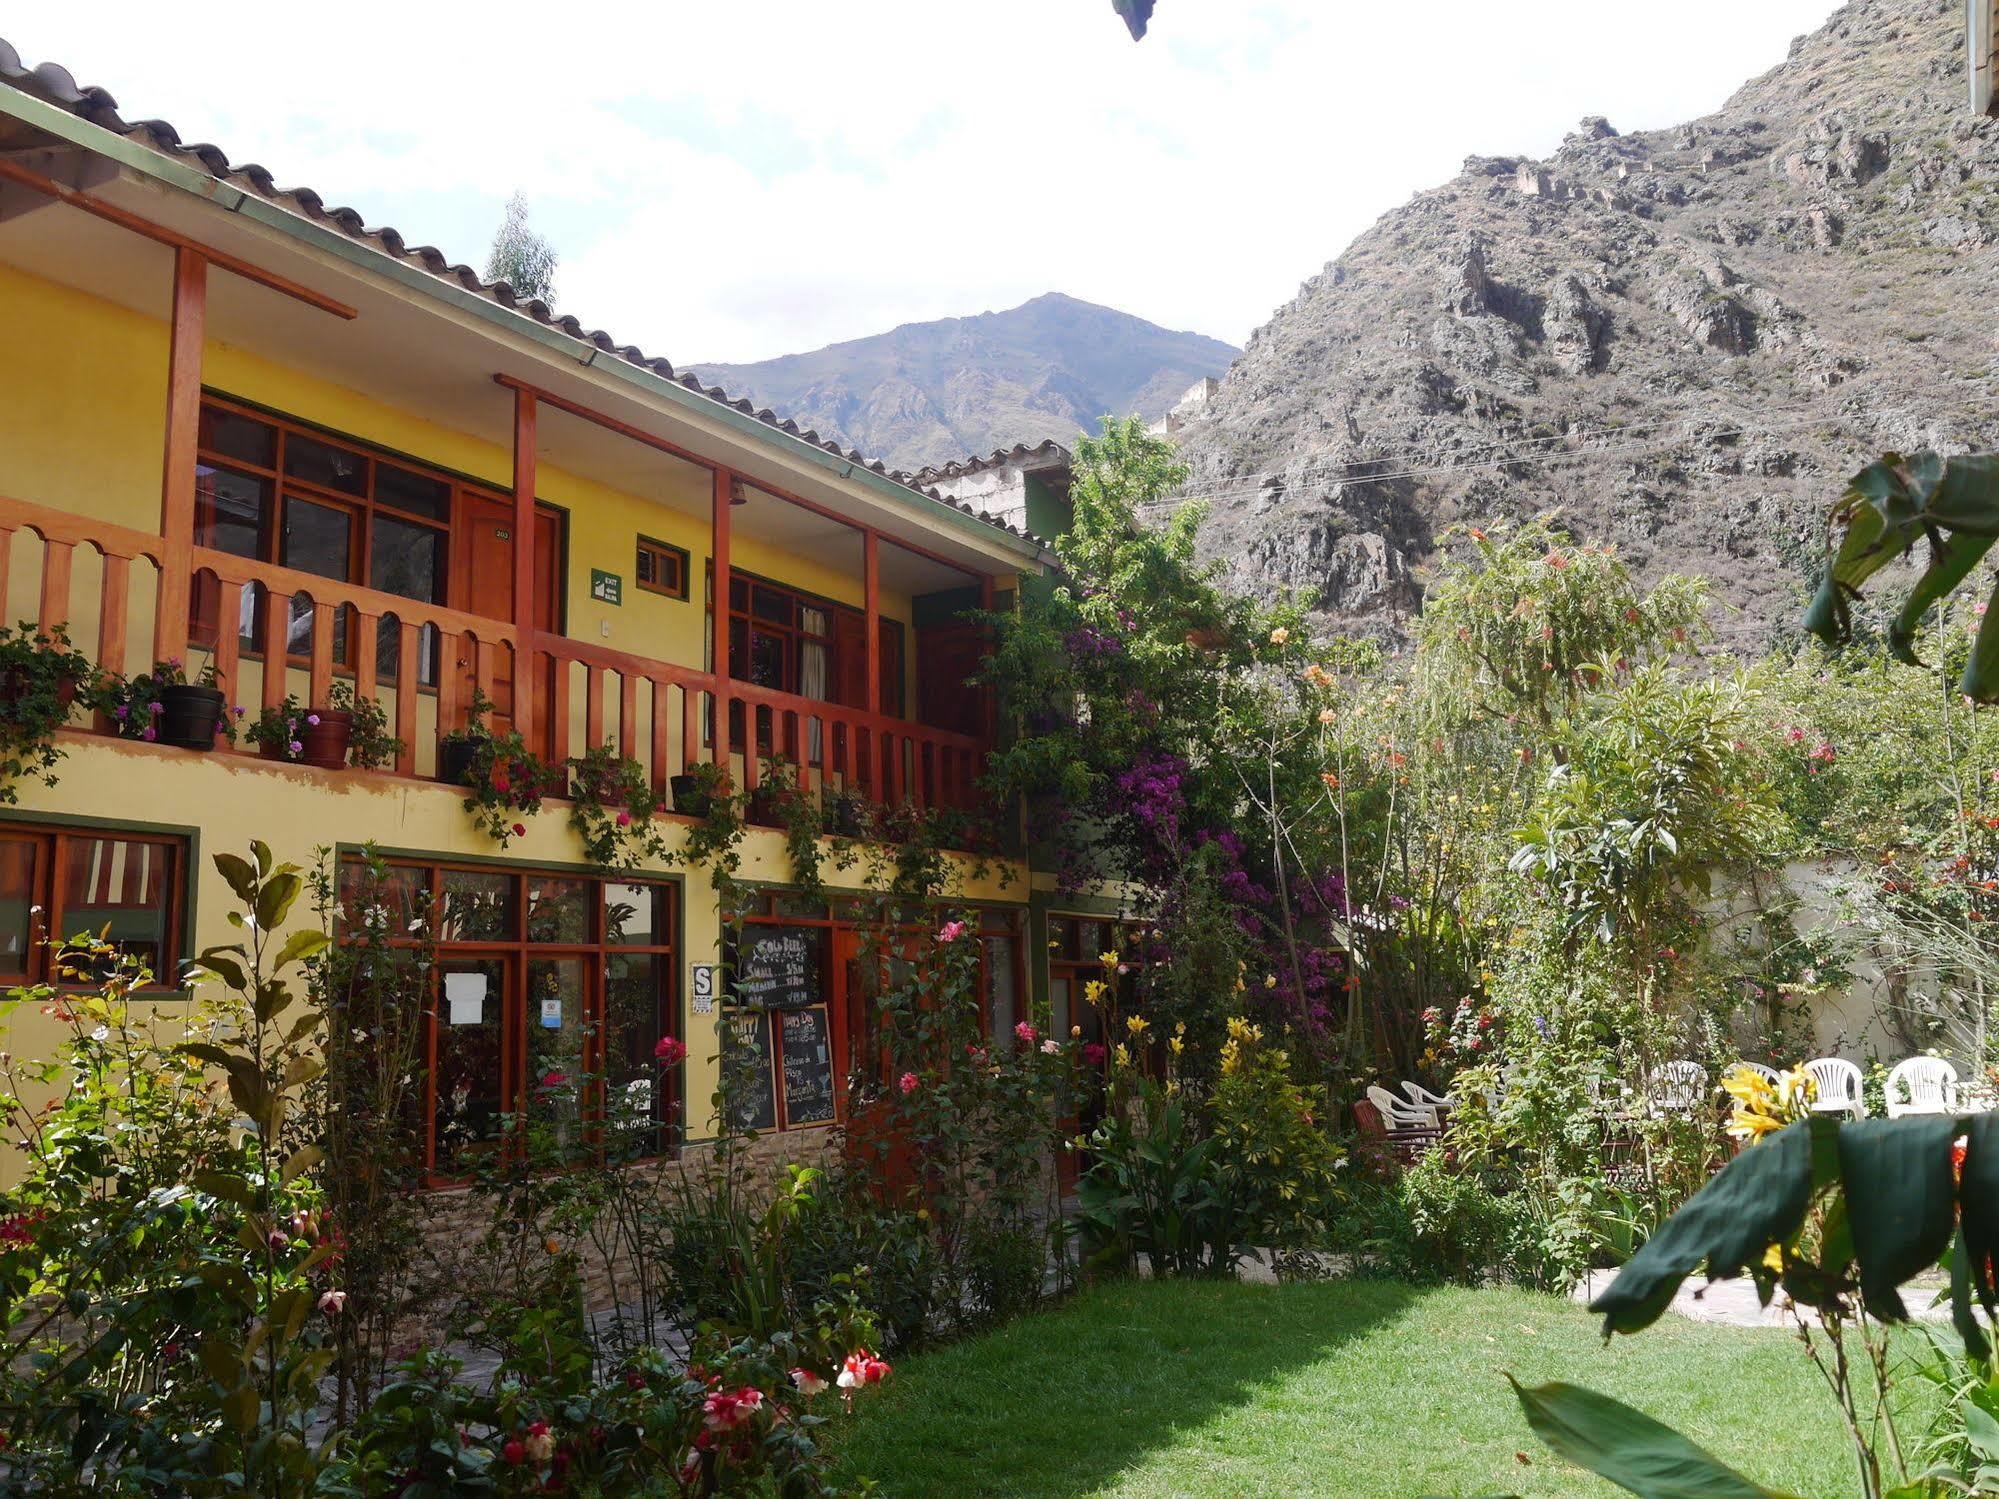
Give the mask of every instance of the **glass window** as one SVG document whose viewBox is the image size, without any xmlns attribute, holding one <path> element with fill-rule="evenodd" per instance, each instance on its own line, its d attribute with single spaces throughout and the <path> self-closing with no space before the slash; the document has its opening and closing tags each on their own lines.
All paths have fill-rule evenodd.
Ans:
<svg viewBox="0 0 1999 1499">
<path fill-rule="evenodd" d="M 284 444 L 285 473 L 323 488 L 363 497 L 367 492 L 367 459 L 359 453 L 289 431 Z"/>
<path fill-rule="evenodd" d="M 508 1109 L 502 1058 L 509 962 L 503 958 L 439 958 L 442 988 L 436 1037 L 432 1128 L 437 1168 L 450 1174 L 465 1170 L 472 1156 L 491 1151 L 500 1139 Z"/>
<path fill-rule="evenodd" d="M 277 431 L 270 425 L 247 416 L 204 404 L 199 418 L 198 445 L 201 449 L 237 459 L 267 470 L 276 464 Z"/>
<path fill-rule="evenodd" d="M 586 1030 L 584 961 L 581 957 L 533 958 L 527 964 L 526 1024 L 527 1028 L 527 1104 L 534 1122 L 554 1128 L 557 1147 L 574 1147 L 582 1109 L 587 1061 L 584 1051 Z"/>
<path fill-rule="evenodd" d="M 1023 1019 L 1016 982 L 1015 939 L 1010 936 L 989 936 L 983 939 L 984 970 L 991 1035 L 1000 1047 L 1009 1048 L 1015 1044 L 1014 1028 Z"/>
<path fill-rule="evenodd" d="M 41 936 L 38 903 L 39 878 L 43 861 L 40 840 L 29 838 L 8 838 L 0 842 L 0 975 L 25 976 L 29 971 L 34 947 Z"/>
<path fill-rule="evenodd" d="M 669 941 L 668 932 L 667 886 L 604 883 L 603 887 L 605 940 L 607 944 L 662 945 Z"/>
<path fill-rule="evenodd" d="M 370 550 L 369 581 L 372 588 L 420 601 L 438 603 L 445 602 L 444 535 L 436 529 L 383 515 L 375 516 Z"/>
<path fill-rule="evenodd" d="M 244 557 L 263 558 L 271 487 L 268 481 L 203 463 L 197 467 L 197 494 L 194 539 L 195 545 Z"/>
<path fill-rule="evenodd" d="M 407 470 L 379 460 L 376 465 L 374 497 L 377 501 L 407 512 L 443 521 L 449 521 L 451 510 L 451 486 L 445 480 Z"/>
<path fill-rule="evenodd" d="M 532 943 L 575 945 L 590 941 L 591 883 L 578 878 L 531 875 L 526 878 L 527 906 L 527 938 Z"/>
<path fill-rule="evenodd" d="M 495 942 L 513 940 L 516 934 L 515 897 L 515 877 L 504 873 L 445 869 L 441 881 L 442 908 L 439 923 L 439 938 L 445 942 Z"/>
<path fill-rule="evenodd" d="M 340 580 L 349 580 L 352 545 L 352 514 L 345 508 L 290 495 L 286 499 L 282 554 L 279 560 L 285 566 Z"/>
<path fill-rule="evenodd" d="M 167 950 L 174 849 L 163 843 L 107 837 L 79 837 L 68 839 L 60 906 L 64 936 L 101 932 L 124 955 L 138 960 L 157 976 L 169 977 L 162 972 Z"/>
<path fill-rule="evenodd" d="M 603 1045 L 607 1121 L 614 1131 L 650 1132 L 671 1121 L 664 1116 L 665 1089 L 659 1082 L 663 1071 L 653 1052 L 665 1028 L 670 956 L 622 951 L 606 958 Z M 656 1134 L 647 1147 L 659 1148 Z"/>
</svg>

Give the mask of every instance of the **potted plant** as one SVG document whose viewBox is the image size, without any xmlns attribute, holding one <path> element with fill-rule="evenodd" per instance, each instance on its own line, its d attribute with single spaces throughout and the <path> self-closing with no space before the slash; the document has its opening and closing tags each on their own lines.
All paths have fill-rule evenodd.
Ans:
<svg viewBox="0 0 1999 1499">
<path fill-rule="evenodd" d="M 302 747 L 300 758 L 303 763 L 324 769 L 345 768 L 354 724 L 352 686 L 343 680 L 331 684 L 328 704 L 308 710 L 304 717 L 300 737 Z"/>
<path fill-rule="evenodd" d="M 282 704 L 266 706 L 244 731 L 244 739 L 257 746 L 260 756 L 266 759 L 290 763 L 301 762 L 305 748 L 303 737 L 306 713 L 296 696 L 288 696 Z"/>
<path fill-rule="evenodd" d="M 745 819 L 755 825 L 774 828 L 788 826 L 790 805 L 799 798 L 796 771 L 783 756 L 771 756 L 765 762 L 765 769 L 758 785 L 749 794 Z"/>
<path fill-rule="evenodd" d="M 668 849 L 653 816 L 661 809 L 661 800 L 642 766 L 605 745 L 569 760 L 572 805 L 569 822 L 583 840 L 586 855 L 598 866 L 638 868 L 646 856 L 663 859 Z"/>
<path fill-rule="evenodd" d="M 467 710 L 465 726 L 447 732 L 440 740 L 438 750 L 437 779 L 452 784 L 466 784 L 484 750 L 492 741 L 486 720 L 496 705 L 476 686 Z"/>
<path fill-rule="evenodd" d="M 463 803 L 480 827 L 503 848 L 515 837 L 526 833 L 524 819 L 539 812 L 543 798 L 562 789 L 563 774 L 530 751 L 518 731 L 496 736 L 484 736 L 477 741 L 473 761 L 463 780 L 470 793 Z"/>
<path fill-rule="evenodd" d="M 44 632 L 26 620 L 10 630 L 0 632 L 0 802 L 16 802 L 15 782 L 23 775 L 36 775 L 52 787 L 57 781 L 51 770 L 62 753 L 55 747 L 55 733 L 67 719 L 79 686 L 90 676 L 90 662 L 73 648 L 62 624 Z"/>
<path fill-rule="evenodd" d="M 343 680 L 334 684 L 330 695 L 332 707 L 349 712 L 351 724 L 348 759 L 356 769 L 381 770 L 392 766 L 404 748 L 404 740 L 390 733 L 387 713 L 377 698 L 356 696 L 351 685 Z"/>
<path fill-rule="evenodd" d="M 233 744 L 234 730 L 226 699 L 215 683 L 216 674 L 212 662 L 198 682 L 189 683 L 179 658 L 157 661 L 151 669 L 128 679 L 114 672 L 104 677 L 92 694 L 92 704 L 112 720 L 115 732 L 124 737 L 206 751 L 219 739 Z"/>
<path fill-rule="evenodd" d="M 712 763 L 700 763 L 689 772 L 669 777 L 673 812 L 703 820 L 708 817 L 716 804 L 732 795 L 730 778 L 725 767 Z"/>
<path fill-rule="evenodd" d="M 825 826 L 833 836 L 851 839 L 862 838 L 866 826 L 868 801 L 864 794 L 851 790 L 827 790 L 823 799 Z"/>
</svg>

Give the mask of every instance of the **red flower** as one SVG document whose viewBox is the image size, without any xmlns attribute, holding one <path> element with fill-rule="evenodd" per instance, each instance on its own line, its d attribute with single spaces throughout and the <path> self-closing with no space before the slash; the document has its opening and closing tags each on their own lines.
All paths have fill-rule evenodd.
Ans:
<svg viewBox="0 0 1999 1499">
<path fill-rule="evenodd" d="M 705 1398 L 703 1405 L 704 1426 L 711 1431 L 732 1431 L 751 1417 L 762 1406 L 763 1393 L 752 1385 L 733 1392 L 719 1390 Z"/>
<path fill-rule="evenodd" d="M 512 832 L 517 836 L 524 836 L 526 831 L 524 824 L 519 822 L 515 822 L 512 827 Z"/>
<path fill-rule="evenodd" d="M 492 778 L 493 789 L 504 796 L 511 791 L 512 785 L 510 777 L 502 771 L 496 771 Z"/>
<path fill-rule="evenodd" d="M 676 1065 L 688 1056 L 688 1048 L 685 1043 L 673 1036 L 665 1036 L 655 1045 L 654 1058 L 662 1065 Z"/>
<path fill-rule="evenodd" d="M 520 1466 L 526 1459 L 526 1449 L 524 1444 L 518 1437 L 507 1441 L 502 1448 L 501 1456 L 509 1465 Z"/>
</svg>

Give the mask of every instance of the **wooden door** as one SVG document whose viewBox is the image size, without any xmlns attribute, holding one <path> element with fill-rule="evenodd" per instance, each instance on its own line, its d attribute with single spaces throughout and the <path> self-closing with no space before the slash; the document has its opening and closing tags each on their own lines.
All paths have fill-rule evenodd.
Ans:
<svg viewBox="0 0 1999 1499">
<path fill-rule="evenodd" d="M 513 619 L 514 514 L 511 504 L 479 495 L 461 493 L 458 518 L 452 532 L 451 593 L 453 608 L 508 623 Z M 540 629 L 553 632 L 559 628 L 560 535 L 555 513 L 541 508 L 535 515 L 536 579 L 533 623 Z M 495 704 L 493 729 L 503 732 L 512 726 L 512 665 L 504 650 L 491 653 L 492 680 L 489 695 Z M 460 673 L 460 700 L 467 703 L 477 679 L 477 663 L 463 647 L 448 668 Z"/>
<path fill-rule="evenodd" d="M 981 735 L 984 722 L 984 689 L 970 680 L 980 674 L 987 644 L 982 626 L 968 620 L 924 627 L 918 631 L 918 718 L 926 725 L 972 736 Z"/>
</svg>

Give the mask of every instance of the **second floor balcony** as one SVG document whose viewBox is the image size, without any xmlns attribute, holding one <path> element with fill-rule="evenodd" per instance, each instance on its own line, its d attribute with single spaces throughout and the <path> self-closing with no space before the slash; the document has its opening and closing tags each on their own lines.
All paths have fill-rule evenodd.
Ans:
<svg viewBox="0 0 1999 1499">
<path fill-rule="evenodd" d="M 170 200 L 134 225 L 117 176 L 41 202 L 0 201 L 0 294 L 14 323 L 14 351 L 0 359 L 0 619 L 61 623 L 102 668 L 129 674 L 177 658 L 252 716 L 269 704 L 325 705 L 337 681 L 381 705 L 401 746 L 394 773 L 436 778 L 442 738 L 465 724 L 476 696 L 550 760 L 607 744 L 640 763 L 658 786 L 704 762 L 726 765 L 736 786 L 754 789 L 772 756 L 793 762 L 808 788 L 933 807 L 971 807 L 994 729 L 989 695 L 974 683 L 985 641 L 976 617 L 1039 566 L 1038 547 L 810 444 L 720 401 L 610 381 L 568 352 L 524 345 L 320 257 L 256 245 L 231 218 Z"/>
</svg>

